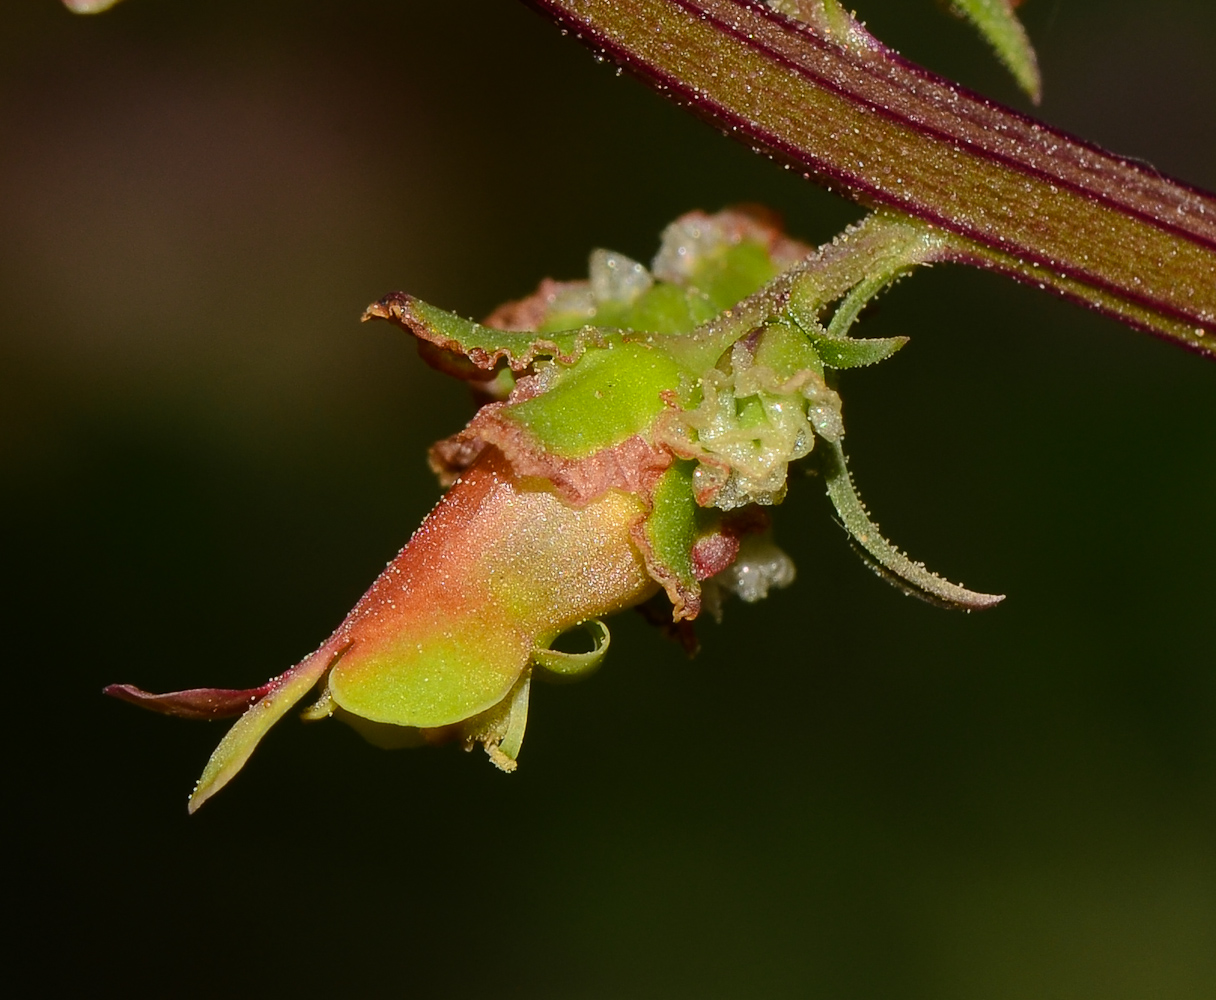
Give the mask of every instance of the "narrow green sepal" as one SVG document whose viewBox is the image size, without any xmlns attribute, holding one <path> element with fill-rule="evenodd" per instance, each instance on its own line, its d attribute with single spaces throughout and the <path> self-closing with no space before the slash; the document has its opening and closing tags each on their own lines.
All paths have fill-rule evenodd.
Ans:
<svg viewBox="0 0 1216 1000">
<path fill-rule="evenodd" d="M 691 552 L 698 536 L 698 507 L 695 501 L 693 478 L 696 462 L 682 461 L 673 464 L 662 476 L 654 489 L 651 514 L 643 524 L 651 572 L 666 584 L 671 583 L 679 592 L 698 593 L 699 587 Z"/>
<path fill-rule="evenodd" d="M 909 341 L 909 337 L 901 336 L 889 338 L 858 339 L 833 337 L 826 334 L 807 331 L 807 335 L 825 367 L 836 369 L 845 369 L 869 366 L 888 359 Z"/>
<path fill-rule="evenodd" d="M 599 344 L 594 328 L 587 328 L 539 336 L 533 331 L 504 331 L 479 324 L 402 293 L 394 293 L 367 307 L 362 320 L 386 319 L 396 323 L 420 340 L 439 348 L 465 357 L 480 369 L 491 370 L 502 360 L 517 372 L 527 368 L 537 357 L 552 357 L 570 364 L 580 358 L 589 342 Z"/>
<path fill-rule="evenodd" d="M 928 570 L 923 564 L 914 562 L 885 539 L 869 516 L 853 485 L 841 443 L 833 442 L 822 449 L 822 465 L 829 496 L 846 529 L 867 556 L 867 560 L 878 574 L 913 596 L 943 607 L 962 610 L 982 610 L 993 606 L 1003 600 L 1005 596 L 975 592 L 947 581 Z"/>
<path fill-rule="evenodd" d="M 227 732 L 209 759 L 189 801 L 188 810 L 191 814 L 228 783 L 243 767 L 266 732 L 313 688 L 341 654 L 330 647 L 323 647 L 274 681 L 268 693 L 249 708 Z"/>
</svg>

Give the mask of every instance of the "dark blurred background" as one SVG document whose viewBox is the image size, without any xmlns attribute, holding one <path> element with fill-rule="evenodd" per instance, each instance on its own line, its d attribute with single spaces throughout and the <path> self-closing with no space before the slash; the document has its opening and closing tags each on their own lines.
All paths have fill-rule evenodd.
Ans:
<svg viewBox="0 0 1216 1000">
<path fill-rule="evenodd" d="M 608 665 L 585 685 L 537 690 L 520 771 L 509 777 L 456 750 L 380 752 L 339 724 L 281 723 L 232 787 L 189 820 L 184 799 L 223 728 L 144 714 L 99 695 L 112 680 L 157 688 L 254 684 L 292 664 L 327 635 L 438 498 L 423 449 L 467 420 L 471 404 L 388 325 L 359 326 L 362 306 L 396 288 L 473 316 L 529 291 L 542 276 L 578 277 L 595 245 L 650 259 L 661 227 L 684 210 L 760 200 L 783 212 L 795 235 L 823 242 L 860 212 L 735 145 L 606 66 L 513 0 L 127 0 L 104 18 L 73 18 L 50 0 L 20 0 L 0 26 L 0 354 L 8 731 L 11 948 L 39 988 L 146 995 L 486 995 L 508 998 L 1212 998 L 1216 983 L 1216 366 L 993 275 L 940 267 L 899 285 L 866 320 L 867 335 L 912 334 L 912 345 L 886 366 L 848 374 L 844 387 L 853 470 L 870 507 L 894 541 L 954 580 L 1010 595 L 999 610 L 968 618 L 902 598 L 856 561 L 816 482 L 798 482 L 776 525 L 801 574 L 795 587 L 701 628 L 705 651 L 691 662 L 633 614 L 617 617 Z M 1032 0 L 1021 8 L 1043 61 L 1046 120 L 1203 187 L 1216 188 L 1216 21 L 1210 0 Z M 873 31 L 909 56 L 1004 102 L 1025 104 L 971 31 L 920 0 L 857 0 Z"/>
</svg>

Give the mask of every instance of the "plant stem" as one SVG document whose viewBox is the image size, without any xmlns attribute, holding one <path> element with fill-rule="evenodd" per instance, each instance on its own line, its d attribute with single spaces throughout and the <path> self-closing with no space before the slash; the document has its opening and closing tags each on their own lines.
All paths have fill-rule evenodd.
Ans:
<svg viewBox="0 0 1216 1000">
<path fill-rule="evenodd" d="M 1148 167 L 1113 155 L 985 99 L 908 62 L 880 44 L 843 47 L 824 34 L 752 0 L 525 0 L 584 42 L 735 137 L 868 205 L 888 205 L 950 233 L 946 258 L 1002 272 L 1050 290 L 1207 355 L 1216 358 L 1216 197 L 1167 178 Z"/>
</svg>

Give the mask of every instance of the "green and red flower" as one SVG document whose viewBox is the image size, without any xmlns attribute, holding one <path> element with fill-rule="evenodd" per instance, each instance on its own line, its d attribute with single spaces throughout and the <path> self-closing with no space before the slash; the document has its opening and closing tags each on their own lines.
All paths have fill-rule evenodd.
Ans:
<svg viewBox="0 0 1216 1000">
<path fill-rule="evenodd" d="M 981 609 L 1001 599 L 952 586 L 906 558 L 880 537 L 853 491 L 841 449 L 844 427 L 833 371 L 873 363 L 893 354 L 905 340 L 853 340 L 847 330 L 865 301 L 915 264 L 933 259 L 933 241 L 898 217 L 876 217 L 818 253 L 787 238 L 762 212 L 735 210 L 712 215 L 691 213 L 669 226 L 651 268 L 609 251 L 592 253 L 588 281 L 543 284 L 533 296 L 501 308 L 479 325 L 397 292 L 369 307 L 364 319 L 388 319 L 416 337 L 427 362 L 470 383 L 485 401 L 464 430 L 432 447 L 431 465 L 449 491 L 329 639 L 292 669 L 256 689 L 199 689 L 154 695 L 128 685 L 112 685 L 106 693 L 166 713 L 195 718 L 241 716 L 214 752 L 190 800 L 191 812 L 233 778 L 269 727 L 315 689 L 320 693 L 305 718 L 338 716 L 380 746 L 402 746 L 451 740 L 483 745 L 496 765 L 512 771 L 524 734 L 532 676 L 578 676 L 597 667 L 609 644 L 601 618 L 665 592 L 674 624 L 691 621 L 730 592 L 752 601 L 793 580 L 792 562 L 769 541 L 763 509 L 784 498 L 789 464 L 815 454 L 842 520 L 876 567 L 906 588 L 939 603 Z M 585 654 L 554 650 L 557 637 L 579 626 L 591 632 L 594 648 Z M 819 314 L 837 299 L 843 299 L 827 326 Z"/>
</svg>

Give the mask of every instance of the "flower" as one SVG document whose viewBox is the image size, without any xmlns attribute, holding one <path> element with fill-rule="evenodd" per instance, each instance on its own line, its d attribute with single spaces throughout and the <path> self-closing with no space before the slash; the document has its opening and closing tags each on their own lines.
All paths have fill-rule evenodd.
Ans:
<svg viewBox="0 0 1216 1000">
<path fill-rule="evenodd" d="M 192 718 L 240 717 L 211 756 L 189 802 L 192 812 L 235 776 L 269 728 L 316 687 L 321 693 L 304 718 L 339 717 L 381 747 L 459 740 L 470 748 L 479 742 L 502 770 L 513 770 L 524 735 L 532 676 L 578 677 L 596 669 L 610 642 L 601 618 L 665 592 L 673 625 L 683 627 L 706 607 L 717 615 L 726 592 L 752 601 L 793 580 L 793 564 L 767 537 L 763 508 L 785 495 L 788 465 L 817 451 L 832 498 L 847 528 L 884 572 L 932 600 L 979 608 L 1000 600 L 951 585 L 908 560 L 879 536 L 852 489 L 841 449 L 844 425 L 831 370 L 871 363 L 893 354 L 904 340 L 862 341 L 819 323 L 818 310 L 842 292 L 821 290 L 820 255 L 783 236 L 769 217 L 738 209 L 711 216 L 692 212 L 668 228 L 651 270 L 619 254 L 595 251 L 587 282 L 545 282 L 533 296 L 501 308 L 479 325 L 397 292 L 370 306 L 364 319 L 387 319 L 414 335 L 427 362 L 470 383 L 486 401 L 463 430 L 431 449 L 431 465 L 449 491 L 326 642 L 294 667 L 256 689 L 192 689 L 157 696 L 129 685 L 111 685 L 106 693 L 157 711 Z M 915 261 L 892 251 L 890 236 L 877 275 L 861 273 L 866 298 Z M 559 635 L 579 626 L 591 633 L 593 650 L 569 654 L 552 648 Z M 855 315 L 865 298 L 841 306 Z"/>
</svg>

